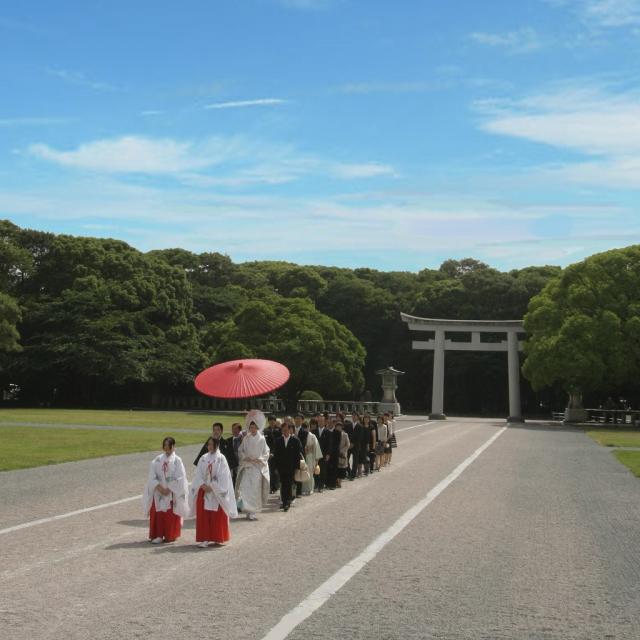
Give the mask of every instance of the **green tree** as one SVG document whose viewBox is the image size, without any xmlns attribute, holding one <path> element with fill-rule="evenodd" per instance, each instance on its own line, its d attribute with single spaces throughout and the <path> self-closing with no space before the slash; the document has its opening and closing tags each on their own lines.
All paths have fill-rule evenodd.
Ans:
<svg viewBox="0 0 640 640">
<path fill-rule="evenodd" d="M 21 330 L 24 350 L 14 357 L 13 368 L 28 395 L 51 397 L 55 388 L 60 399 L 94 402 L 106 389 L 130 384 L 173 385 L 189 380 L 201 362 L 196 328 L 189 321 L 191 310 L 191 291 L 183 271 L 164 262 L 144 255 L 120 241 L 55 236 L 36 262 L 36 267 L 24 284 L 21 298 L 25 309 Z"/>
<path fill-rule="evenodd" d="M 292 373 L 284 391 L 288 406 L 293 407 L 303 391 L 310 388 L 315 389 L 325 397 L 357 397 L 362 390 L 365 350 L 352 333 L 337 321 L 319 312 L 309 300 L 297 298 L 278 298 L 274 296 L 269 301 L 253 300 L 226 322 L 211 325 L 203 338 L 203 345 L 208 351 L 210 361 L 216 362 L 245 357 L 254 357 L 274 360 L 285 364 Z"/>
<path fill-rule="evenodd" d="M 17 326 L 21 319 L 21 312 L 18 303 L 13 298 L 6 294 L 0 292 L 0 353 L 20 351 L 22 348 L 19 343 L 20 337 Z"/>
<path fill-rule="evenodd" d="M 536 390 L 559 382 L 569 394 L 580 394 L 590 391 L 610 391 L 637 379 L 640 372 L 640 245 L 594 255 L 567 268 L 530 301 L 529 310 L 524 319 L 527 336 L 525 347 L 526 359 L 522 370 Z"/>
</svg>

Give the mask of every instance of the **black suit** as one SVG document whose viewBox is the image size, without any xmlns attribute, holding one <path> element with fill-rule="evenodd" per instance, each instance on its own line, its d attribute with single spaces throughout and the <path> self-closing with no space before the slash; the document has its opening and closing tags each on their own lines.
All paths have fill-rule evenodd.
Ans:
<svg viewBox="0 0 640 640">
<path fill-rule="evenodd" d="M 280 487 L 282 504 L 286 511 L 290 505 L 292 497 L 292 485 L 294 481 L 294 472 L 299 469 L 300 461 L 303 457 L 303 450 L 299 439 L 295 435 L 290 435 L 285 447 L 285 440 L 283 435 L 276 439 L 274 449 L 274 460 L 279 473 L 281 486 Z"/>
<path fill-rule="evenodd" d="M 233 443 L 233 437 L 231 437 L 226 440 L 222 437 L 218 442 L 218 449 L 225 457 L 231 470 L 237 468 L 238 464 L 238 459 L 234 450 Z M 208 450 L 207 445 L 208 439 L 201 449 L 193 464 L 197 466 L 199 460 Z"/>
<path fill-rule="evenodd" d="M 270 476 L 270 491 L 273 493 L 278 490 L 280 486 L 279 475 L 275 463 L 274 452 L 276 439 L 281 436 L 280 431 L 277 427 L 266 427 L 263 434 L 270 451 L 269 459 L 268 461 Z"/>
<path fill-rule="evenodd" d="M 325 427 L 320 434 L 320 429 L 314 432 L 318 439 L 323 456 L 319 462 L 320 470 L 320 474 L 316 476 L 317 480 L 316 490 L 321 492 L 327 484 L 327 473 L 328 463 L 325 456 L 330 456 L 333 448 L 333 432 Z"/>
<path fill-rule="evenodd" d="M 309 432 L 302 424 L 299 429 L 296 426 L 296 435 L 301 442 L 303 453 L 303 457 L 307 441 Z M 296 482 L 296 497 L 300 497 L 302 494 L 302 482 Z"/>
</svg>

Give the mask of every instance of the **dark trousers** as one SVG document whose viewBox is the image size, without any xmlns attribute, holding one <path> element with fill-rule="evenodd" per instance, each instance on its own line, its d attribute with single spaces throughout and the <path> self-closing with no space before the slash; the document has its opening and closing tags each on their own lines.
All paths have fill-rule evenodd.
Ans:
<svg viewBox="0 0 640 640">
<path fill-rule="evenodd" d="M 286 473 L 280 470 L 280 492 L 282 504 L 283 506 L 290 505 L 292 498 L 292 486 L 294 483 L 294 478 L 293 473 Z"/>
<path fill-rule="evenodd" d="M 318 462 L 320 468 L 320 472 L 318 475 L 314 475 L 314 491 L 322 491 L 326 485 L 326 466 L 327 464 L 323 456 Z"/>
<path fill-rule="evenodd" d="M 355 447 L 349 450 L 348 460 L 349 468 L 348 474 L 349 478 L 355 478 L 357 473 L 358 461 L 358 451 Z"/>
<path fill-rule="evenodd" d="M 278 471 L 272 458 L 270 458 L 268 462 L 270 475 L 270 491 L 274 492 L 278 490 L 280 486 L 279 477 Z"/>
<path fill-rule="evenodd" d="M 338 477 L 338 464 L 337 459 L 329 458 L 331 459 L 327 462 L 326 471 L 326 477 L 325 479 L 327 487 L 332 488 L 336 488 L 336 481 Z"/>
</svg>

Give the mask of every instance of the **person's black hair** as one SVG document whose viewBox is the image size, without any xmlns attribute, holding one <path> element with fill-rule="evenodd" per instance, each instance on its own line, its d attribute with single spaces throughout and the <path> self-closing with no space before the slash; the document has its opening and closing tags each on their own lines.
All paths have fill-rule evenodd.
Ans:
<svg viewBox="0 0 640 640">
<path fill-rule="evenodd" d="M 271 414 L 267 417 L 267 421 L 272 421 L 270 420 L 276 421 L 277 419 L 275 415 Z"/>
<path fill-rule="evenodd" d="M 330 413 L 328 411 L 324 411 L 322 415 L 324 416 L 324 418 L 328 420 L 330 417 Z"/>
<path fill-rule="evenodd" d="M 214 422 L 212 425 L 212 429 L 217 426 L 220 427 L 221 431 L 224 432 L 224 427 L 222 423 L 218 422 Z"/>
<path fill-rule="evenodd" d="M 175 447 L 176 442 L 174 438 L 172 437 L 165 437 L 163 440 L 162 446 L 164 450 L 164 446 L 168 443 L 172 448 Z"/>
<path fill-rule="evenodd" d="M 213 442 L 214 446 L 214 452 L 218 450 L 219 442 L 219 441 L 212 437 L 212 436 L 210 437 L 209 437 L 206 444 L 207 446 L 207 451 L 208 449 L 208 445 L 210 441 Z"/>
</svg>

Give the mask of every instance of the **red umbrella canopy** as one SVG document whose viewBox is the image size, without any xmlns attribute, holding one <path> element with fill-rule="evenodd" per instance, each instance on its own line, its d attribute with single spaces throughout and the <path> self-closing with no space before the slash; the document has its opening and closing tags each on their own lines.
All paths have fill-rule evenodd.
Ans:
<svg viewBox="0 0 640 640">
<path fill-rule="evenodd" d="M 241 359 L 218 364 L 204 370 L 196 376 L 194 383 L 197 390 L 204 395 L 221 398 L 243 398 L 263 395 L 280 387 L 289 379 L 290 373 L 286 366 L 274 361 L 258 359 Z"/>
</svg>

